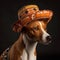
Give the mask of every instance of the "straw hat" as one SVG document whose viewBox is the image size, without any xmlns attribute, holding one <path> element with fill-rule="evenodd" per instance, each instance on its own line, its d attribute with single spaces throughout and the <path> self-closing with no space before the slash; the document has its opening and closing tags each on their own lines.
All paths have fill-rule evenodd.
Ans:
<svg viewBox="0 0 60 60">
<path fill-rule="evenodd" d="M 13 27 L 13 31 L 18 32 L 20 32 L 24 26 L 28 26 L 26 25 L 32 21 L 39 20 L 45 20 L 43 19 L 47 20 L 45 19 L 50 20 L 53 14 L 51 10 L 39 10 L 39 7 L 36 5 L 28 5 L 26 6 L 25 6 L 18 10 L 18 18 L 17 22 L 14 23 Z"/>
</svg>

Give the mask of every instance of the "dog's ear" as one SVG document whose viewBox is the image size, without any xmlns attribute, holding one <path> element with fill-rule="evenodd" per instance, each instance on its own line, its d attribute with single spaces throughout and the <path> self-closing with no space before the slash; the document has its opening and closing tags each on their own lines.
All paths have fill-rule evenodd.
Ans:
<svg viewBox="0 0 60 60">
<path fill-rule="evenodd" d="M 13 24 L 13 31 L 16 32 L 20 32 L 22 30 L 22 26 L 20 22 L 20 20 L 19 20 Z"/>
<path fill-rule="evenodd" d="M 51 19 L 53 15 L 53 11 L 49 10 L 40 10 L 42 11 L 38 11 L 36 14 L 36 18 L 42 21 L 47 24 Z"/>
</svg>

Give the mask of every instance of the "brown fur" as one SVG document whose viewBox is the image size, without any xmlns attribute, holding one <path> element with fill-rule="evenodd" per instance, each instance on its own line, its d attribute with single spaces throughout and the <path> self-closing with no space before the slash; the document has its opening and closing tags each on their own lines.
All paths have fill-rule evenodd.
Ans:
<svg viewBox="0 0 60 60">
<path fill-rule="evenodd" d="M 15 43 L 12 48 L 11 48 L 9 52 L 9 56 L 10 60 L 16 60 L 22 55 L 23 51 L 23 50 L 25 47 L 22 37 L 22 33 L 19 38 Z"/>
<path fill-rule="evenodd" d="M 13 31 L 17 32 L 21 32 L 21 33 L 17 41 L 13 44 L 8 53 L 8 56 L 9 60 L 22 60 L 20 57 L 22 54 L 25 47 L 25 45 L 23 41 L 23 35 L 24 34 L 26 34 L 31 38 L 32 38 L 33 41 L 28 41 L 29 44 L 30 42 L 30 46 L 32 42 L 36 42 L 36 41 L 40 42 L 41 41 L 42 33 L 41 29 L 39 28 L 41 27 L 39 23 L 40 22 L 41 22 L 42 26 L 46 32 L 46 27 L 48 22 L 50 21 L 53 14 L 53 12 L 49 10 L 46 10 L 39 11 L 38 7 L 37 6 L 31 5 L 32 6 L 28 6 L 21 9 L 21 12 L 19 9 L 18 14 L 18 20 L 15 24 L 14 22 L 13 29 Z M 34 20 L 30 17 L 32 17 L 32 13 L 33 15 L 35 11 L 36 12 L 34 16 Z M 0 60 L 3 60 L 2 54 L 0 57 Z M 34 54 L 36 57 L 36 50 L 35 48 Z M 37 8 L 36 10 L 30 8 Z M 28 11 L 28 13 L 27 14 L 24 12 Z M 40 13 L 41 11 L 42 13 L 43 14 Z M 22 16 L 22 18 L 19 17 Z M 46 13 L 43 12 L 45 11 Z M 28 19 L 27 17 L 28 15 Z M 29 14 L 29 12 L 30 12 L 30 13 Z M 45 17 L 46 17 L 46 18 L 45 19 Z M 26 29 L 23 29 L 24 28 Z M 4 53 L 4 52 L 3 51 L 3 53 Z M 23 34 L 22 34 L 22 33 L 23 33 Z"/>
<path fill-rule="evenodd" d="M 23 50 L 25 47 L 24 43 L 22 39 L 22 34 L 21 34 L 18 40 L 14 43 L 9 51 L 8 56 L 9 60 L 17 60 L 22 54 Z M 1 58 L 0 56 L 0 60 L 3 60 L 2 56 Z M 3 53 L 4 53 L 4 52 L 3 51 Z"/>
</svg>

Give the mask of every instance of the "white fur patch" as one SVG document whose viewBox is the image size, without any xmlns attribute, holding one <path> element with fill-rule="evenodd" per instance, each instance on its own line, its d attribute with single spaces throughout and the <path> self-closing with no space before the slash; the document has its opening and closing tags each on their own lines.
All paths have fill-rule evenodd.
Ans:
<svg viewBox="0 0 60 60">
<path fill-rule="evenodd" d="M 51 36 L 43 29 L 42 24 L 43 23 L 39 22 L 41 27 L 41 29 L 43 33 L 42 39 L 45 43 L 46 41 L 46 37 L 49 36 Z"/>
<path fill-rule="evenodd" d="M 27 54 L 26 50 L 23 50 L 23 53 L 21 57 L 19 57 L 23 60 L 27 60 Z"/>
<path fill-rule="evenodd" d="M 26 46 L 26 48 L 23 52 L 22 56 L 23 58 L 21 59 L 26 60 L 36 60 L 36 56 L 34 54 L 36 48 L 37 42 L 34 43 L 30 45 L 27 40 L 26 37 L 26 35 L 23 35 L 23 39 L 25 40 L 23 40 Z"/>
</svg>

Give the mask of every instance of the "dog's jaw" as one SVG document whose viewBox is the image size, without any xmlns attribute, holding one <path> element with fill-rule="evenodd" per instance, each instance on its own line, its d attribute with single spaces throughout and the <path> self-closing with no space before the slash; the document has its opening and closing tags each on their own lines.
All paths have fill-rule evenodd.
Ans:
<svg viewBox="0 0 60 60">
<path fill-rule="evenodd" d="M 26 56 L 28 60 L 36 60 L 35 49 L 36 51 L 37 42 L 30 44 L 29 43 L 27 40 L 25 33 L 23 36 L 23 40 L 26 46 L 26 49 L 25 49 L 27 56 Z"/>
</svg>

